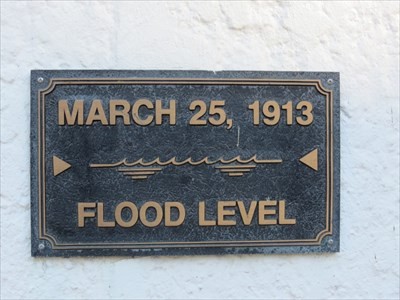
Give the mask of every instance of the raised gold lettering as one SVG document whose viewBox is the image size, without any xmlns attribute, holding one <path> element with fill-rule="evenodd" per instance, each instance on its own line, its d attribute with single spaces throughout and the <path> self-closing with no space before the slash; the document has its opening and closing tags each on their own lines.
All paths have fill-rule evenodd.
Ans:
<svg viewBox="0 0 400 300">
<path fill-rule="evenodd" d="M 296 219 L 286 219 L 285 212 L 285 207 L 286 205 L 285 200 L 280 200 L 279 203 L 279 215 L 278 220 L 279 224 L 287 225 L 291 225 L 296 224 Z"/>
<path fill-rule="evenodd" d="M 180 225 L 183 223 L 186 214 L 184 206 L 181 203 L 177 202 L 166 202 L 164 207 L 165 211 L 165 226 L 170 227 L 175 227 Z M 171 217 L 171 209 L 175 207 L 178 211 L 178 217 L 176 220 L 172 220 Z"/>
<path fill-rule="evenodd" d="M 176 101 L 174 100 L 170 100 L 168 104 L 169 104 L 169 107 L 165 108 L 162 107 L 162 101 L 160 100 L 156 100 L 156 125 L 161 125 L 163 116 L 169 116 L 169 124 L 171 125 L 175 125 L 176 123 Z"/>
<path fill-rule="evenodd" d="M 245 207 L 243 201 L 237 201 L 237 206 L 238 204 L 240 214 L 244 225 L 250 225 L 252 221 L 257 205 L 257 201 L 251 201 L 250 206 L 248 212 L 247 212 Z"/>
<path fill-rule="evenodd" d="M 146 126 L 150 124 L 153 121 L 154 117 L 153 115 L 149 115 L 145 118 L 144 119 L 139 116 L 139 111 L 142 106 L 143 106 L 150 110 L 154 108 L 154 106 L 152 102 L 146 99 L 139 99 L 133 104 L 132 109 L 132 116 L 135 123 L 142 126 Z"/>
<path fill-rule="evenodd" d="M 72 114 L 69 109 L 67 100 L 60 100 L 58 103 L 58 125 L 65 125 L 65 118 L 66 120 L 68 125 L 83 125 L 84 123 L 84 115 L 83 108 L 84 110 L 83 100 L 78 100 L 74 101 L 72 110 Z"/>
<path fill-rule="evenodd" d="M 115 219 L 118 225 L 124 228 L 126 228 L 131 227 L 135 225 L 138 219 L 138 210 L 135 204 L 131 202 L 125 201 L 117 205 L 117 206 L 115 210 Z M 130 220 L 124 220 L 122 217 L 122 211 L 125 209 L 129 209 L 131 212 L 131 216 Z"/>
<path fill-rule="evenodd" d="M 128 101 L 124 100 L 110 100 L 109 108 L 110 110 L 109 115 L 110 113 L 110 125 L 116 125 L 116 118 L 118 117 L 122 117 L 124 125 L 130 125 L 130 119 L 129 115 L 130 105 Z M 117 109 L 117 107 L 122 107 L 122 110 Z"/>
<path fill-rule="evenodd" d="M 113 221 L 104 221 L 104 207 L 103 203 L 98 203 L 97 206 L 98 215 L 97 220 L 97 226 L 100 227 L 115 227 L 115 222 Z"/>
<path fill-rule="evenodd" d="M 214 220 L 206 220 L 205 216 L 206 214 L 205 203 L 206 202 L 202 201 L 200 202 L 199 203 L 199 225 L 202 226 L 214 226 L 216 225 L 216 221 Z"/>
<path fill-rule="evenodd" d="M 221 226 L 227 226 L 236 225 L 236 220 L 227 220 L 226 221 L 225 216 L 234 216 L 235 214 L 235 210 L 229 209 L 231 210 L 224 209 L 227 207 L 235 207 L 237 202 L 233 201 L 218 201 L 217 207 L 218 217 L 218 225 Z"/>
<path fill-rule="evenodd" d="M 96 208 L 96 203 L 92 202 L 78 202 L 78 227 L 85 227 L 85 218 L 91 218 L 95 217 L 95 211 L 87 211 L 84 209 L 89 208 Z"/>
<path fill-rule="evenodd" d="M 277 201 L 273 200 L 269 200 L 265 201 L 259 201 L 259 216 L 258 221 L 259 225 L 273 225 L 277 224 L 277 220 L 275 219 L 268 219 L 265 217 L 272 215 L 276 215 L 276 209 L 267 209 L 268 206 L 275 206 L 277 205 Z"/>
<path fill-rule="evenodd" d="M 101 100 L 93 100 L 86 122 L 86 125 L 92 125 L 94 121 L 100 121 L 102 125 L 108 125 L 108 123 Z"/>
<path fill-rule="evenodd" d="M 140 209 L 140 220 L 142 224 L 148 227 L 154 227 L 158 226 L 161 222 L 163 217 L 163 211 L 159 203 L 153 201 L 149 201 L 149 202 L 144 203 Z M 152 222 L 147 219 L 147 211 L 150 207 L 155 209 L 155 218 Z"/>
</svg>

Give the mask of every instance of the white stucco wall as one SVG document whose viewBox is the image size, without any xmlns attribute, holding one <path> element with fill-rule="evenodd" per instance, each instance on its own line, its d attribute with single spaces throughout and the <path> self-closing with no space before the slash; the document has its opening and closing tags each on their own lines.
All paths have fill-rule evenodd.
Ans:
<svg viewBox="0 0 400 300">
<path fill-rule="evenodd" d="M 121 2 L 103 1 L 61 2 L 1 1 L 1 299 L 29 299 L 170 298 L 276 298 L 395 299 L 399 297 L 399 2 L 234 2 Z M 30 253 L 30 69 L 174 69 L 304 71 L 341 71 L 341 252 L 336 254 L 306 255 L 269 255 L 121 258 L 31 258 Z"/>
</svg>

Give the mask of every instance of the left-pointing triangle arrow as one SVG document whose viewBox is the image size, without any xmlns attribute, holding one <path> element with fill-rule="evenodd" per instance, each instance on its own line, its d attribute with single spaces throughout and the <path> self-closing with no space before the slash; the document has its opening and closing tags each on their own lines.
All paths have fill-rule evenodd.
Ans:
<svg viewBox="0 0 400 300">
<path fill-rule="evenodd" d="M 54 176 L 56 176 L 60 174 L 70 168 L 71 168 L 71 164 L 70 164 L 59 158 L 55 156 L 53 156 L 53 172 Z"/>
<path fill-rule="evenodd" d="M 315 149 L 313 150 L 302 157 L 300 158 L 300 162 L 301 162 L 312 169 L 316 171 L 318 171 L 318 149 Z"/>
</svg>

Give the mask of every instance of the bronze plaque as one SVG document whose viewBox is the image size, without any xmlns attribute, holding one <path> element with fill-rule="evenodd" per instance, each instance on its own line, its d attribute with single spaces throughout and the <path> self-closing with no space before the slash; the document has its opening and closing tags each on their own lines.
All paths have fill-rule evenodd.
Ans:
<svg viewBox="0 0 400 300">
<path fill-rule="evenodd" d="M 339 252 L 339 73 L 321 72 L 111 71 L 35 70 L 31 75 L 32 130 L 31 134 L 32 190 L 32 256 L 148 255 Z"/>
</svg>

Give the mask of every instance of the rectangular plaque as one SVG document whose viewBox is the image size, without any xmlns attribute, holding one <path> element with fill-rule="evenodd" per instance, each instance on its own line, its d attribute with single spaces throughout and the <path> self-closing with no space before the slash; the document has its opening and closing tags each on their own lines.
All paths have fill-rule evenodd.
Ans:
<svg viewBox="0 0 400 300">
<path fill-rule="evenodd" d="M 323 72 L 299 72 L 115 71 L 36 70 L 31 72 L 31 170 L 32 256 L 157 255 L 339 252 L 339 73 Z"/>
</svg>

